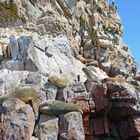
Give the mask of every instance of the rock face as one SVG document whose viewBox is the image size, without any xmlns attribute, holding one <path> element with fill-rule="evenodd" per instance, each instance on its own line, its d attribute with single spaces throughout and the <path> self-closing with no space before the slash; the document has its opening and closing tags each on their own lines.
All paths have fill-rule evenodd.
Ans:
<svg viewBox="0 0 140 140">
<path fill-rule="evenodd" d="M 18 139 L 25 140 L 29 140 L 31 137 L 34 129 L 35 119 L 32 109 L 30 106 L 25 104 L 21 101 L 16 99 L 11 99 L 13 100 L 5 100 L 2 105 L 0 111 L 1 109 L 0 116 L 0 133 L 1 131 L 0 139 L 11 139 L 15 140 Z"/>
<path fill-rule="evenodd" d="M 38 127 L 36 131 L 37 131 L 36 134 L 37 137 L 41 140 L 49 139 L 52 140 L 57 140 L 58 138 L 59 128 L 58 123 L 58 119 L 57 117 L 53 117 L 42 115 L 41 115 Z"/>
<path fill-rule="evenodd" d="M 83 127 L 82 118 L 81 114 L 76 112 L 70 112 L 72 113 L 68 113 L 64 115 L 61 115 L 60 118 L 60 132 L 59 136 L 60 134 L 60 139 L 63 140 L 84 140 L 85 138 Z"/>
<path fill-rule="evenodd" d="M 133 140 L 140 139 L 140 73 L 137 72 L 136 64 L 127 45 L 123 43 L 122 38 L 123 29 L 120 18 L 117 11 L 117 7 L 114 2 L 110 3 L 106 0 L 23 0 L 25 1 L 15 0 L 10 1 L 2 0 L 0 2 L 0 92 L 0 96 L 10 91 L 27 86 L 32 87 L 37 91 L 39 104 L 44 100 L 59 100 L 67 103 L 71 103 L 80 105 L 83 111 L 83 115 L 77 112 L 71 112 L 57 116 L 51 116 L 39 113 L 39 117 L 35 120 L 32 108 L 21 101 L 17 99 L 6 100 L 2 103 L 0 102 L 0 139 L 10 139 L 14 140 L 21 139 L 62 140 L 96 140 L 100 139 L 109 140 Z"/>
</svg>

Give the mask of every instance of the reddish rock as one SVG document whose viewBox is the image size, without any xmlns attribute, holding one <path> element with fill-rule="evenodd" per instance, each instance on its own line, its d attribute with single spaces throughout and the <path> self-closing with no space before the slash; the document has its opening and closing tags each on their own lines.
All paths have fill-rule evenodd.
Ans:
<svg viewBox="0 0 140 140">
<path fill-rule="evenodd" d="M 138 91 L 131 85 L 125 82 L 119 83 L 121 82 L 108 82 L 107 84 L 108 90 L 108 94 L 109 98 L 111 101 L 111 109 L 109 113 L 112 119 L 115 120 L 122 119 L 120 118 L 126 116 L 131 115 L 135 115 L 139 113 L 140 112 L 139 95 L 139 91 Z"/>
<path fill-rule="evenodd" d="M 107 84 L 108 90 L 108 94 L 110 99 L 113 100 L 117 100 L 122 101 L 122 100 L 124 101 L 135 102 L 137 101 L 137 97 L 135 89 L 133 86 L 125 82 L 119 83 L 121 82 L 108 82 Z"/>
<path fill-rule="evenodd" d="M 126 102 L 121 101 L 123 102 L 117 102 L 113 101 L 111 107 L 111 108 L 108 114 L 109 114 L 109 116 L 111 119 L 116 121 L 117 120 L 121 120 L 125 115 L 125 117 L 131 115 L 137 115 L 138 113 L 139 111 L 140 113 L 140 108 L 139 104 L 137 104 Z"/>
<path fill-rule="evenodd" d="M 84 114 L 83 117 L 83 124 L 85 135 L 90 135 L 90 114 Z"/>
<path fill-rule="evenodd" d="M 110 102 L 108 98 L 107 97 L 107 88 L 106 84 L 92 84 L 91 91 L 91 95 L 93 99 L 93 101 L 95 105 L 95 113 L 98 114 L 98 113 L 101 114 L 105 114 L 103 115 L 107 114 L 108 110 L 109 111 L 110 106 Z"/>
<path fill-rule="evenodd" d="M 83 113 L 89 113 L 90 111 L 90 109 L 89 102 L 84 100 L 80 100 L 76 102 L 77 105 L 78 103 L 81 107 L 83 111 Z"/>
<path fill-rule="evenodd" d="M 71 112 L 69 113 L 68 113 L 64 115 L 60 115 L 59 118 L 60 116 L 59 125 L 60 123 L 59 127 L 60 125 L 59 139 L 64 140 L 85 140 L 84 128 L 83 127 L 82 115 L 78 112 Z"/>
<path fill-rule="evenodd" d="M 1 108 L 0 109 L 0 139 L 3 140 L 29 140 L 31 137 L 33 132 L 35 121 L 35 117 L 32 108 L 28 105 L 25 104 L 25 103 L 18 99 L 8 99 L 4 101 Z"/>
<path fill-rule="evenodd" d="M 107 97 L 107 88 L 106 84 L 95 84 L 91 86 L 93 87 L 92 88 L 91 93 L 94 99 L 94 97 L 100 98 Z"/>
<path fill-rule="evenodd" d="M 140 81 L 140 73 L 138 73 L 135 78 L 135 80 Z"/>
<path fill-rule="evenodd" d="M 93 100 L 95 104 L 95 114 L 103 115 L 107 115 L 109 111 L 110 107 L 110 102 L 108 98 L 94 98 Z"/>
<path fill-rule="evenodd" d="M 94 118 L 90 120 L 90 134 L 97 136 L 108 136 L 109 134 L 109 126 L 107 117 L 96 117 L 98 118 Z"/>
<path fill-rule="evenodd" d="M 128 139 L 135 137 L 139 137 L 140 135 L 140 117 L 138 116 L 134 116 L 136 117 L 129 117 L 129 118 L 124 120 L 117 123 L 117 127 L 119 131 L 121 138 L 125 140 Z"/>
</svg>

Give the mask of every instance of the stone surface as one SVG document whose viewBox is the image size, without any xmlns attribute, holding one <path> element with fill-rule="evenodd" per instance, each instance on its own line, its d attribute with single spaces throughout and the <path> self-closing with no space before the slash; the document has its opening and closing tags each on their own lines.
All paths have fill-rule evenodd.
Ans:
<svg viewBox="0 0 140 140">
<path fill-rule="evenodd" d="M 111 82 L 107 83 L 108 90 L 108 94 L 109 98 L 111 101 L 111 108 L 110 113 L 112 116 L 112 118 L 117 115 L 119 117 L 115 118 L 118 119 L 122 117 L 122 116 L 129 115 L 139 114 L 140 109 L 139 104 L 139 95 L 140 95 L 133 86 L 128 84 L 129 83 L 122 82 L 124 83 L 120 83 L 117 81 L 115 82 Z M 117 113 L 119 114 L 116 114 Z"/>
<path fill-rule="evenodd" d="M 140 75 L 137 71 L 137 66 L 127 45 L 123 41 L 122 35 L 123 29 L 121 20 L 118 14 L 117 5 L 106 0 L 38 0 L 1 0 L 0 3 L 0 95 L 4 95 L 7 91 L 26 86 L 30 86 L 36 89 L 40 104 L 44 99 L 55 100 L 59 100 L 68 103 L 80 104 L 84 112 L 83 117 L 83 125 L 82 122 L 81 115 L 73 112 L 61 115 L 59 120 L 54 116 L 41 116 L 41 121 L 36 121 L 36 125 L 40 127 L 33 132 L 37 134 L 39 139 L 73 139 L 97 140 L 101 139 L 108 140 L 120 140 L 124 139 L 133 140 L 140 139 L 139 128 L 140 100 Z M 49 82 L 51 76 L 54 77 L 58 77 L 61 79 Z M 25 117 L 24 120 L 28 120 L 24 115 L 19 114 L 15 117 Z M 87 74 L 83 70 L 84 68 L 88 70 Z M 2 137 L 6 137 L 8 133 L 2 135 Z M 61 125 L 59 129 L 58 120 Z M 30 113 L 26 115 L 31 115 Z"/>
<path fill-rule="evenodd" d="M 107 136 L 109 135 L 109 126 L 107 117 L 97 117 L 99 118 L 95 118 L 91 119 L 90 124 L 90 134 L 92 134 L 96 136 L 102 136 L 100 135 Z"/>
<path fill-rule="evenodd" d="M 111 102 L 110 101 L 108 98 L 108 92 L 107 94 L 108 89 L 106 85 L 107 84 L 94 84 L 91 86 L 91 90 L 90 92 L 93 102 L 94 100 L 95 108 L 95 112 L 93 113 L 97 113 L 106 115 L 109 111 Z"/>
<path fill-rule="evenodd" d="M 59 129 L 58 122 L 58 118 L 56 117 L 51 116 L 41 115 L 38 125 L 38 127 L 36 129 L 36 135 L 35 133 L 36 137 L 37 137 L 41 140 L 49 140 L 47 139 L 52 140 L 57 140 L 58 138 Z"/>
<path fill-rule="evenodd" d="M 64 115 L 60 115 L 59 118 L 60 118 L 59 123 L 60 129 L 59 134 L 60 132 L 59 136 L 59 139 L 66 140 L 84 140 L 85 138 L 83 126 L 82 117 L 80 113 L 75 112 L 71 112 L 69 113 L 68 113 Z"/>
<path fill-rule="evenodd" d="M 90 111 L 90 106 L 88 101 L 82 100 L 80 100 L 75 103 L 78 104 L 82 107 L 83 113 L 89 113 Z"/>
<path fill-rule="evenodd" d="M 117 128 L 118 126 L 119 133 L 122 139 L 130 139 L 136 137 L 140 135 L 140 120 L 139 116 L 136 116 L 132 117 L 128 117 L 125 121 L 121 121 L 117 123 Z M 124 130 L 125 128 L 125 132 Z"/>
<path fill-rule="evenodd" d="M 46 99 L 49 100 L 55 100 L 57 95 L 58 88 L 54 85 L 52 84 L 46 83 L 45 86 L 44 90 L 46 93 Z"/>
<path fill-rule="evenodd" d="M 0 116 L 0 133 L 1 131 L 0 139 L 14 139 L 14 140 L 18 139 L 29 140 L 31 137 L 33 133 L 35 122 L 35 117 L 32 108 L 28 105 L 27 105 L 21 101 L 17 99 L 8 99 L 10 100 L 5 100 L 2 105 L 0 111 L 1 109 Z"/>
</svg>

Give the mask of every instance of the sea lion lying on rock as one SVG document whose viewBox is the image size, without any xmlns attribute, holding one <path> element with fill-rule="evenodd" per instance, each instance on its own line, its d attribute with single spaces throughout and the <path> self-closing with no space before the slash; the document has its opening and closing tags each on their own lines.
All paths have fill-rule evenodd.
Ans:
<svg viewBox="0 0 140 140">
<path fill-rule="evenodd" d="M 77 111 L 81 113 L 82 115 L 83 113 L 81 106 L 76 104 L 67 103 L 61 102 L 63 101 L 53 100 L 47 100 L 45 101 L 44 101 L 40 104 L 39 109 L 42 114 L 53 115 L 59 115 L 74 111 Z"/>
<path fill-rule="evenodd" d="M 49 76 L 51 77 L 48 77 L 48 82 L 55 85 L 56 86 L 60 88 L 63 88 L 67 86 L 70 81 L 65 77 Z"/>
<path fill-rule="evenodd" d="M 8 93 L 3 95 L 4 96 L 0 96 L 0 105 L 2 105 L 3 101 L 10 98 L 15 98 L 19 99 L 28 104 L 29 103 L 31 103 L 33 107 L 35 114 L 36 115 L 38 115 L 39 106 L 37 93 L 35 89 L 30 87 L 26 87 L 19 89 L 9 92 Z"/>
<path fill-rule="evenodd" d="M 126 83 L 128 82 L 124 79 L 117 77 L 109 77 L 102 80 L 103 83 L 106 82 L 104 83 L 109 82 L 117 82 L 122 83 Z"/>
</svg>

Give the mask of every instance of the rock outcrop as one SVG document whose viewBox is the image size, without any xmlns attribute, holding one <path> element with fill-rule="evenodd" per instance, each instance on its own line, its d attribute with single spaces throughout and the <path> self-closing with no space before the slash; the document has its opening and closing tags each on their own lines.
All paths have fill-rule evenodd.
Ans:
<svg viewBox="0 0 140 140">
<path fill-rule="evenodd" d="M 39 104 L 46 100 L 58 100 L 66 103 L 77 104 L 82 108 L 83 114 L 76 112 L 71 112 L 50 116 L 39 112 L 38 117 L 36 120 L 31 104 L 27 105 L 18 99 L 7 99 L 0 105 L 0 139 L 9 140 L 15 140 L 19 139 L 30 140 L 89 140 L 96 140 L 100 139 L 109 140 L 133 140 L 140 139 L 140 75 L 137 71 L 137 67 L 129 49 L 123 41 L 122 36 L 123 29 L 120 18 L 117 11 L 117 7 L 113 1 L 110 5 L 107 0 L 26 0 L 22 1 L 18 0 L 1 0 L 0 3 L 0 92 L 0 96 L 5 94 L 11 90 L 13 91 L 26 86 L 34 88 L 37 92 Z"/>
<path fill-rule="evenodd" d="M 35 116 L 34 116 L 32 108 L 28 105 L 27 105 L 21 101 L 16 99 L 12 99 L 10 100 L 8 99 L 4 101 L 0 109 L 1 110 L 0 115 L 0 133 L 1 131 L 0 139 L 3 140 L 10 139 L 14 139 L 29 140 L 31 137 L 33 133 L 35 122 Z"/>
</svg>

